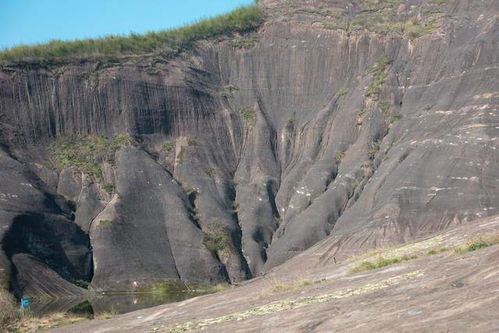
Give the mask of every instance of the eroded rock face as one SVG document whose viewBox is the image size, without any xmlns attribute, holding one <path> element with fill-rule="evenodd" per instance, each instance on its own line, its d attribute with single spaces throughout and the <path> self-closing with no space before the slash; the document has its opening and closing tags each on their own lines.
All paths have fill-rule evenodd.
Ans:
<svg viewBox="0 0 499 333">
<path fill-rule="evenodd" d="M 178 183 L 158 164 L 148 156 L 145 152 L 132 147 L 124 147 L 116 156 L 116 193 L 111 201 L 93 221 L 90 233 L 94 252 L 95 271 L 93 284 L 96 288 L 108 290 L 117 289 L 126 289 L 135 284 L 138 289 L 141 283 L 160 281 L 164 279 L 181 279 L 187 282 L 221 282 L 225 280 L 226 274 L 214 255 L 203 244 L 202 230 L 190 219 L 188 202 Z"/>
<path fill-rule="evenodd" d="M 288 2 L 264 0 L 270 19 L 258 32 L 258 43 L 247 49 L 234 48 L 230 41 L 200 43 L 188 54 L 169 60 L 157 58 L 119 64 L 87 63 L 48 69 L 39 68 L 4 68 L 0 75 L 0 112 L 3 116 L 2 139 L 11 154 L 0 161 L 2 177 L 12 184 L 1 190 L 0 212 L 5 232 L 11 228 L 9 208 L 13 202 L 36 214 L 44 212 L 43 196 L 58 198 L 60 207 L 75 202 L 75 223 L 90 236 L 95 268 L 92 284 L 101 289 L 129 289 L 152 280 L 179 279 L 186 281 L 236 281 L 254 276 L 281 263 L 323 239 L 328 239 L 329 253 L 337 257 L 384 244 L 399 243 L 476 218 L 497 214 L 499 198 L 498 133 L 499 77 L 498 73 L 496 1 L 456 1 L 438 6 L 440 26 L 414 40 L 396 33 L 381 34 L 364 30 L 347 31 L 327 25 L 332 16 L 323 11 L 342 8 L 352 16 L 359 14 L 361 4 L 340 1 Z M 135 142 L 114 152 L 111 161 L 97 160 L 102 170 L 101 179 L 67 168 L 59 172 L 57 183 L 47 167 L 50 154 L 46 148 L 54 140 L 73 135 L 100 135 L 110 137 L 129 132 Z M 417 1 L 395 8 L 402 15 L 415 19 L 423 14 L 427 1 Z M 11 199 L 23 182 L 40 190 Z M 24 167 L 38 180 L 19 178 L 16 173 Z"/>
<path fill-rule="evenodd" d="M 17 291 L 19 295 L 30 297 L 36 297 L 41 295 L 45 295 L 53 297 L 58 297 L 62 295 L 67 296 L 82 296 L 87 292 L 85 289 L 78 287 L 64 279 L 49 267 L 32 256 L 24 253 L 20 253 L 12 256 L 12 262 L 16 268 L 15 290 Z"/>
<path fill-rule="evenodd" d="M 54 296 L 60 292 L 66 294 L 74 294 L 78 288 L 66 281 L 67 286 L 61 285 L 56 281 L 49 282 L 43 287 L 44 278 L 51 280 L 67 280 L 73 282 L 80 280 L 89 281 L 92 276 L 92 256 L 89 238 L 78 226 L 71 221 L 72 212 L 64 203 L 64 199 L 49 193 L 44 184 L 38 177 L 30 172 L 27 167 L 15 160 L 6 151 L 0 150 L 0 194 L 1 207 L 0 212 L 0 231 L 2 254 L 0 262 L 2 266 L 2 280 L 8 280 L 13 278 L 13 290 L 17 295 L 43 293 Z M 34 267 L 40 268 L 39 275 Z"/>
</svg>

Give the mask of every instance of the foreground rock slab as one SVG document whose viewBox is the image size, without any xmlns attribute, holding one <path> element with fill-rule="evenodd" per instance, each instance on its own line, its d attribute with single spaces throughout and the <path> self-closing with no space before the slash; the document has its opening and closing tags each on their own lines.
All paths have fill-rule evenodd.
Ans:
<svg viewBox="0 0 499 333">
<path fill-rule="evenodd" d="M 375 251 L 335 263 L 320 253 L 324 244 L 319 244 L 265 275 L 226 292 L 194 298 L 183 302 L 165 305 L 134 312 L 103 321 L 95 321 L 49 331 L 54 332 L 179 332 L 187 331 L 220 332 L 333 332 L 349 331 L 362 332 L 493 332 L 499 330 L 499 317 L 496 312 L 499 307 L 499 245 L 493 243 L 469 252 L 467 247 L 471 244 L 477 244 L 486 239 L 499 239 L 499 215 L 469 223 L 401 247 Z M 352 272 L 360 264 L 367 261 L 376 262 L 380 258 L 389 259 L 406 258 L 401 262 L 380 269 Z"/>
</svg>

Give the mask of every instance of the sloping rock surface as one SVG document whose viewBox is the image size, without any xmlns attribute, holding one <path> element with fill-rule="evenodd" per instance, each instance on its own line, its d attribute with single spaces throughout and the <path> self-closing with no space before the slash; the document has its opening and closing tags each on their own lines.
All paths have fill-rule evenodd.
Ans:
<svg viewBox="0 0 499 333">
<path fill-rule="evenodd" d="M 330 256 L 338 259 L 366 249 L 403 242 L 497 213 L 499 198 L 498 104 L 499 98 L 497 0 L 407 1 L 383 3 L 361 1 L 265 1 L 261 1 L 269 20 L 254 34 L 198 43 L 193 49 L 173 59 L 141 57 L 120 63 L 90 62 L 60 66 L 2 67 L 0 74 L 0 105 L 2 150 L 0 154 L 0 235 L 3 251 L 0 256 L 3 280 L 16 279 L 11 269 L 13 253 L 30 253 L 68 280 L 85 279 L 98 289 L 130 290 L 161 280 L 206 281 L 238 281 L 266 272 L 323 240 Z M 14 251 L 7 234 L 15 232 L 15 221 L 28 214 L 35 223 L 48 223 L 51 219 L 74 225 L 49 248 L 57 247 L 61 257 L 56 260 L 44 251 L 34 251 L 31 245 Z M 107 153 L 106 157 L 96 155 L 93 164 L 63 165 L 53 153 L 53 143 L 67 138 L 104 136 L 110 140 L 126 133 L 131 141 Z M 393 15 L 397 20 L 383 21 L 383 15 Z"/>
<path fill-rule="evenodd" d="M 494 237 L 499 240 L 499 220 L 497 216 L 466 224 L 401 247 L 382 250 L 340 262 L 323 262 L 317 266 L 320 252 L 316 246 L 292 259 L 293 266 L 286 264 L 265 276 L 257 278 L 229 291 L 133 312 L 108 320 L 95 321 L 50 331 L 55 332 L 156 332 L 374 332 L 495 332 L 499 327 L 497 312 L 499 298 L 496 291 L 499 285 L 499 244 L 464 253 L 456 253 L 455 249 L 477 241 L 482 237 Z M 352 269 L 365 260 L 374 260 L 378 257 L 392 258 L 403 255 L 419 256 L 414 259 L 376 270 L 352 273 Z"/>
</svg>

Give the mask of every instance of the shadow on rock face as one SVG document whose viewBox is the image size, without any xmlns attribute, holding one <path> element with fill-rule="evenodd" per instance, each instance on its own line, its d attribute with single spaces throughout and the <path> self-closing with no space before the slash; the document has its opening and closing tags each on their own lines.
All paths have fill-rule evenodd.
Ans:
<svg viewBox="0 0 499 333">
<path fill-rule="evenodd" d="M 89 237 L 74 224 L 59 216 L 48 216 L 36 214 L 24 214 L 16 217 L 3 239 L 3 249 L 15 268 L 14 272 L 24 271 L 24 267 L 15 266 L 26 261 L 13 262 L 14 256 L 22 254 L 29 255 L 35 258 L 44 266 L 54 271 L 61 277 L 69 281 L 75 281 L 79 280 L 90 281 L 93 273 L 92 260 Z M 22 292 L 18 283 L 14 280 L 14 288 L 16 293 Z"/>
</svg>

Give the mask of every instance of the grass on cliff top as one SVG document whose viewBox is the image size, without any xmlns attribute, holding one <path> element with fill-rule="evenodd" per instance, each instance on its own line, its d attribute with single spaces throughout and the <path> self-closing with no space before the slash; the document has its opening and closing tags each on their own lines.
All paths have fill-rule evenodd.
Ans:
<svg viewBox="0 0 499 333">
<path fill-rule="evenodd" d="M 254 30 L 264 22 L 264 11 L 256 5 L 241 7 L 227 14 L 199 21 L 193 24 L 174 29 L 144 34 L 131 34 L 127 36 L 118 36 L 114 35 L 102 38 L 70 41 L 55 40 L 48 43 L 31 46 L 22 45 L 0 52 L 0 62 L 11 64 L 39 63 L 44 64 L 64 63 L 74 61 L 98 59 L 114 59 L 129 55 L 159 53 L 165 56 L 172 56 L 196 41 L 233 33 L 244 33 Z"/>
</svg>

